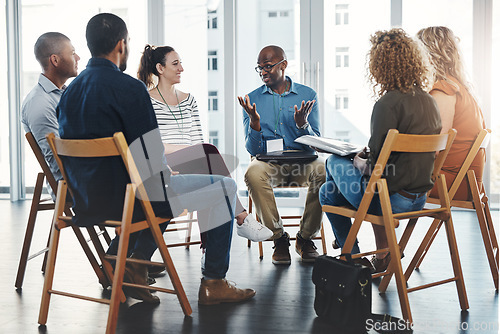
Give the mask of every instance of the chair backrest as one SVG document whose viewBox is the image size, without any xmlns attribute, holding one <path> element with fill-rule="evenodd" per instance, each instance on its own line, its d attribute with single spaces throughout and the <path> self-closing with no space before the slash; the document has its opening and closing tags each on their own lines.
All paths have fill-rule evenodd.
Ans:
<svg viewBox="0 0 500 334">
<path fill-rule="evenodd" d="M 25 136 L 44 174 L 51 188 L 53 193 L 56 194 L 57 188 L 57 182 L 50 169 L 36 140 L 31 132 L 27 132 Z"/>
<path fill-rule="evenodd" d="M 395 129 L 389 130 L 378 158 L 376 163 L 372 171 L 366 190 L 359 207 L 356 216 L 364 217 L 368 209 L 376 190 L 376 185 L 378 181 L 383 175 L 388 160 L 392 152 L 419 153 L 430 152 L 438 152 L 433 170 L 433 177 L 437 177 L 446 156 L 450 149 L 456 134 L 456 130 L 452 129 L 447 133 L 432 135 L 423 135 L 401 134 Z"/>
<path fill-rule="evenodd" d="M 448 191 L 450 199 L 453 199 L 466 174 L 475 158 L 480 150 L 484 149 L 488 146 L 491 134 L 491 129 L 482 129 L 478 134 L 468 153 L 457 174 L 451 186 Z"/>
<path fill-rule="evenodd" d="M 155 215 L 143 184 L 142 180 L 132 156 L 129 151 L 128 145 L 122 132 L 116 132 L 113 137 L 109 137 L 94 139 L 64 139 L 58 138 L 52 133 L 46 136 L 49 145 L 53 152 L 58 165 L 65 180 L 69 180 L 60 156 L 87 158 L 108 157 L 120 156 L 126 168 L 131 180 L 131 183 L 135 185 L 138 192 L 137 198 L 140 202 L 145 214 L 147 220 L 152 219 Z M 68 183 L 69 190 L 71 190 Z"/>
</svg>

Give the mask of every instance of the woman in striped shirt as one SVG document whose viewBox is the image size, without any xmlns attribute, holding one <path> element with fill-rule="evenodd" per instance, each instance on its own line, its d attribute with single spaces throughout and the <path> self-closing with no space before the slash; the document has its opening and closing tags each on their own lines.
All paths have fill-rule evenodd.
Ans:
<svg viewBox="0 0 500 334">
<path fill-rule="evenodd" d="M 203 137 L 199 113 L 196 101 L 192 95 L 176 89 L 175 85 L 180 83 L 181 74 L 184 70 L 179 55 L 172 47 L 166 46 L 156 47 L 146 44 L 138 72 L 138 78 L 145 83 L 149 90 L 151 101 L 155 111 L 161 136 L 164 143 L 169 165 L 172 169 L 184 174 L 209 174 L 231 176 L 229 171 L 216 147 L 210 144 L 203 143 Z M 235 209 L 238 235 L 254 241 L 262 241 L 272 237 L 272 232 L 247 213 L 238 198 Z M 203 220 L 203 213 L 198 213 L 199 220 Z M 157 84 L 153 81 L 153 76 L 157 76 Z"/>
</svg>

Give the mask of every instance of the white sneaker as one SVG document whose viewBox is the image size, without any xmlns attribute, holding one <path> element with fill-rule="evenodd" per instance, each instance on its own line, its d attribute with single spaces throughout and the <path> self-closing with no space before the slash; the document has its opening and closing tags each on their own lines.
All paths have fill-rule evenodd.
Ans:
<svg viewBox="0 0 500 334">
<path fill-rule="evenodd" d="M 258 242 L 266 240 L 273 236 L 273 232 L 269 229 L 260 223 L 255 220 L 252 215 L 248 215 L 244 220 L 242 225 L 235 224 L 237 225 L 237 232 L 239 236 L 243 237 L 255 242 Z"/>
</svg>

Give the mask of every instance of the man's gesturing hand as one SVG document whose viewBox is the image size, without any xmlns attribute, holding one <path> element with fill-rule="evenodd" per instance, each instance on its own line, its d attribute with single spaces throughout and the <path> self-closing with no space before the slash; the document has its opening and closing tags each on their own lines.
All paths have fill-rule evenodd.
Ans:
<svg viewBox="0 0 500 334">
<path fill-rule="evenodd" d="M 313 101 L 302 102 L 300 109 L 298 109 L 297 105 L 294 106 L 295 110 L 294 117 L 294 119 L 298 127 L 300 128 L 305 124 L 307 123 L 307 118 L 312 109 L 313 106 L 315 102 L 315 100 L 311 100 Z"/>
<path fill-rule="evenodd" d="M 246 94 L 244 98 L 239 96 L 237 97 L 240 105 L 241 105 L 250 118 L 250 127 L 256 131 L 260 131 L 261 130 L 260 123 L 260 116 L 257 111 L 256 109 L 256 105 L 255 103 L 251 104 L 250 101 L 248 94 L 247 96 Z"/>
</svg>

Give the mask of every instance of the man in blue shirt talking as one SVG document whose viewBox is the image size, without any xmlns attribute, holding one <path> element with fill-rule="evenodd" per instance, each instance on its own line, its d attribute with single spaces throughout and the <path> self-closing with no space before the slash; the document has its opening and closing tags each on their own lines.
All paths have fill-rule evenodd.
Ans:
<svg viewBox="0 0 500 334">
<path fill-rule="evenodd" d="M 319 189 L 325 181 L 325 170 L 323 161 L 317 160 L 306 163 L 276 163 L 258 160 L 255 155 L 282 150 L 292 150 L 313 151 L 310 147 L 294 142 L 296 138 L 305 135 L 319 136 L 319 117 L 316 92 L 309 87 L 293 82 L 285 73 L 287 62 L 284 50 L 280 47 L 272 45 L 263 48 L 259 54 L 256 69 L 265 84 L 243 97 L 237 97 L 243 109 L 243 117 L 246 147 L 252 158 L 244 178 L 250 194 L 255 204 L 257 213 L 264 225 L 274 232 L 273 238 L 275 245 L 272 260 L 274 264 L 290 264 L 289 241 L 290 237 L 283 229 L 283 224 L 277 209 L 272 186 L 282 184 L 309 187 L 303 216 L 300 222 L 300 229 L 297 234 L 296 251 L 304 262 L 314 262 L 318 254 L 311 238 L 319 231 L 321 224 L 322 212 L 318 197 Z"/>
</svg>

